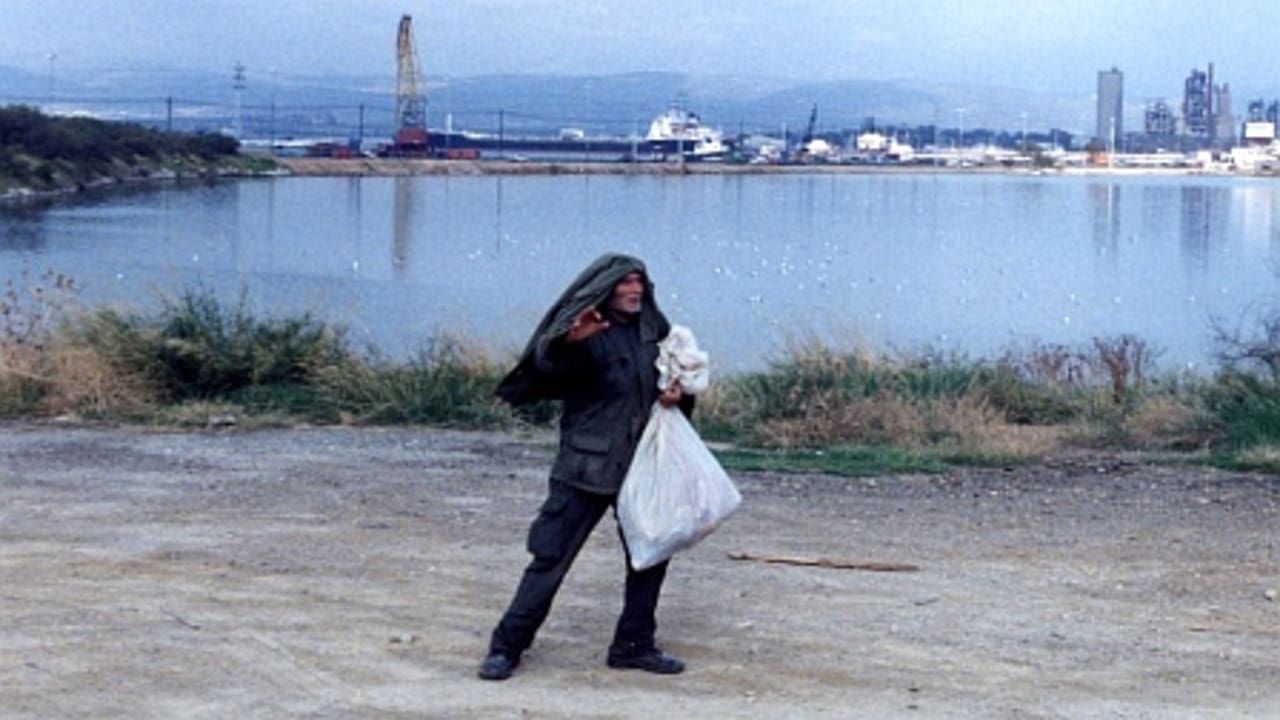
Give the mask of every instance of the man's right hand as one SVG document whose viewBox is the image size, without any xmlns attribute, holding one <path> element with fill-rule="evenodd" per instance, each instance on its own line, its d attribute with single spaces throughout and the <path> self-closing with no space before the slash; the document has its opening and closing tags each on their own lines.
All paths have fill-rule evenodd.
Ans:
<svg viewBox="0 0 1280 720">
<path fill-rule="evenodd" d="M 573 321 L 566 336 L 567 342 L 580 342 L 608 328 L 611 324 L 604 319 L 600 312 L 593 307 L 589 307 L 580 313 Z"/>
</svg>

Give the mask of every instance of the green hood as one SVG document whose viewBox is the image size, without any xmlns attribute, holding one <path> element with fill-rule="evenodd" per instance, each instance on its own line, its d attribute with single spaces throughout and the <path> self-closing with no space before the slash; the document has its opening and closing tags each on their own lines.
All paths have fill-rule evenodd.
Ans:
<svg viewBox="0 0 1280 720">
<path fill-rule="evenodd" d="M 642 261 L 630 256 L 619 254 L 606 254 L 597 259 L 581 272 L 546 313 L 526 345 L 515 367 L 497 386 L 496 395 L 512 405 L 519 405 L 544 399 L 556 399 L 563 396 L 555 382 L 537 369 L 535 359 L 539 350 L 544 351 L 551 342 L 567 333 L 574 319 L 585 309 L 594 306 L 603 310 L 617 284 L 630 272 L 640 272 L 644 275 L 645 292 L 639 319 L 641 339 L 646 342 L 658 342 L 668 334 L 670 325 L 656 304 L 653 284 Z"/>
</svg>

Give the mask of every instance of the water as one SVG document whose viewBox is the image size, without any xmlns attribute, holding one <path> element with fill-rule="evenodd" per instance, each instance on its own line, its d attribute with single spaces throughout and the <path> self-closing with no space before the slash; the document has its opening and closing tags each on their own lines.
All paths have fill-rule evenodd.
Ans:
<svg viewBox="0 0 1280 720">
<path fill-rule="evenodd" d="M 75 278 L 87 303 L 151 310 L 186 287 L 204 286 L 232 303 L 243 292 L 256 313 L 286 315 L 304 311 L 346 324 L 357 341 L 403 357 L 440 331 L 462 332 L 499 349 L 517 348 L 565 284 L 596 255 L 611 249 L 645 258 L 669 318 L 691 326 L 722 368 L 760 368 L 789 337 L 812 333 L 828 338 L 860 336 L 877 348 L 943 348 L 986 358 L 1033 340 L 1081 345 L 1096 336 L 1134 333 L 1162 349 L 1161 366 L 1203 365 L 1211 355 L 1210 317 L 1236 321 L 1243 312 L 1272 305 L 1280 276 L 1280 186 L 1266 180 L 1183 177 L 1101 178 L 1037 176 L 893 174 L 800 176 L 600 176 L 353 178 L 286 178 L 117 193 L 42 209 L 0 209 L 0 281 L 52 269 Z"/>
</svg>

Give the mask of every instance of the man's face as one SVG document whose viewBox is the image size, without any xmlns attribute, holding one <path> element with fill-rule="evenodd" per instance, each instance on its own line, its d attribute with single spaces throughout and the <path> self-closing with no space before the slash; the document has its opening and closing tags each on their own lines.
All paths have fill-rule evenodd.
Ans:
<svg viewBox="0 0 1280 720">
<path fill-rule="evenodd" d="M 615 287 L 609 303 L 609 308 L 617 312 L 628 314 L 635 314 L 641 311 L 644 292 L 643 274 L 637 272 L 630 272 Z"/>
</svg>

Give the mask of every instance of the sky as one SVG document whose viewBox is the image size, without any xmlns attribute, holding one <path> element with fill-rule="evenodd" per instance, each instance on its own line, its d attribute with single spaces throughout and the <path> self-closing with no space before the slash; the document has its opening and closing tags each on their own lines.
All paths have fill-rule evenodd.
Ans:
<svg viewBox="0 0 1280 720">
<path fill-rule="evenodd" d="M 1095 92 L 1097 71 L 1114 65 L 1125 72 L 1126 101 L 1180 96 L 1182 80 L 1192 68 L 1215 62 L 1215 78 L 1230 82 L 1235 98 L 1280 92 L 1280 5 L 1273 0 L 1073 0 L 916 0 L 912 2 L 845 0 L 437 0 L 418 2 L 377 0 L 0 0 L 0 64 L 68 78 L 92 69 L 224 70 L 241 61 L 250 73 L 375 75 L 394 76 L 395 28 L 402 13 L 412 14 L 424 74 L 451 77 L 501 73 L 595 74 L 655 70 L 823 81 L 842 79 L 921 79 L 1080 94 Z"/>
</svg>

